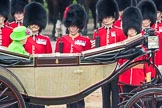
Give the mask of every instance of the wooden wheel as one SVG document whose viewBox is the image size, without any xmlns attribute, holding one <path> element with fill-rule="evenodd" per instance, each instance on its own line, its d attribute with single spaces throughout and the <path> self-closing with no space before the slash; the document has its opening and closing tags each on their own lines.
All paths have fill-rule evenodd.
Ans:
<svg viewBox="0 0 162 108">
<path fill-rule="evenodd" d="M 22 96 L 14 85 L 6 78 L 0 75 L 0 108 L 14 108 L 12 107 L 17 108 L 26 108 L 24 100 Z"/>
<path fill-rule="evenodd" d="M 145 89 L 139 92 L 129 99 L 124 108 L 161 108 L 162 106 L 161 101 L 162 103 L 162 88 L 147 88 L 149 89 Z"/>
</svg>

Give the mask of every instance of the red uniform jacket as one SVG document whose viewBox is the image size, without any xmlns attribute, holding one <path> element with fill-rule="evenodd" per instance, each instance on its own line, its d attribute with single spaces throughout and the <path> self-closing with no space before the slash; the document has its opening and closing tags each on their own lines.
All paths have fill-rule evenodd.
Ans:
<svg viewBox="0 0 162 108">
<path fill-rule="evenodd" d="M 145 69 L 146 73 L 149 72 L 151 72 L 151 76 L 152 78 L 155 77 L 156 73 L 155 69 L 151 66 L 149 65 L 148 67 L 148 64 L 145 64 Z M 158 66 L 161 61 L 160 57 L 161 59 L 162 57 L 160 53 L 162 53 L 160 51 L 160 47 L 159 50 L 155 52 L 155 58 L 154 56 L 155 60 L 155 64 Z M 159 37 L 159 43 L 160 45 L 160 40 L 162 41 L 161 37 L 160 39 L 160 35 L 157 31 L 155 31 L 157 36 Z M 142 35 L 144 35 L 145 31 L 142 31 Z M 152 25 L 151 29 L 153 27 Z M 147 49 L 146 48 L 146 50 L 147 50 Z"/>
<path fill-rule="evenodd" d="M 9 45 L 12 41 L 10 37 L 11 32 L 12 34 L 13 29 L 10 27 L 6 25 L 3 26 L 5 27 L 0 28 L 0 46 L 3 46 L 8 47 Z"/>
<path fill-rule="evenodd" d="M 158 22 L 154 25 L 153 26 L 153 27 L 156 31 L 158 33 L 156 33 L 159 38 L 159 48 L 157 52 L 156 53 L 156 57 L 155 55 L 156 58 L 155 59 L 157 66 L 160 65 L 162 65 L 162 21 L 159 22 Z"/>
<path fill-rule="evenodd" d="M 100 37 L 100 46 L 104 46 L 110 44 L 122 41 L 127 38 L 124 36 L 126 35 L 124 35 L 122 30 L 118 28 L 115 27 L 109 28 L 102 27 L 100 28 L 96 31 L 94 32 L 93 37 L 94 41 L 95 40 L 97 35 L 98 36 Z"/>
<path fill-rule="evenodd" d="M 156 22 L 152 27 L 153 28 L 157 31 L 162 32 L 162 21 L 158 21 L 160 22 Z"/>
<path fill-rule="evenodd" d="M 20 26 L 23 26 L 23 23 L 19 23 L 15 21 L 14 21 L 10 23 L 9 22 L 9 26 L 13 28 Z"/>
<path fill-rule="evenodd" d="M 119 19 L 114 22 L 113 26 L 118 28 L 122 29 L 122 25 L 121 20 L 122 20 L 122 16 L 120 16 Z"/>
<path fill-rule="evenodd" d="M 159 39 L 159 48 L 156 53 L 156 57 L 155 55 L 156 58 L 155 59 L 157 66 L 160 65 L 162 65 L 162 33 L 161 31 L 158 35 Z"/>
<path fill-rule="evenodd" d="M 35 36 L 30 36 L 27 40 L 25 45 L 24 46 L 26 51 L 31 54 L 39 54 L 52 53 L 52 48 L 50 38 L 47 36 L 41 35 L 43 34 L 39 34 Z"/>
<path fill-rule="evenodd" d="M 89 38 L 85 37 L 80 35 L 73 39 L 68 35 L 64 36 L 61 38 L 61 39 L 63 43 L 63 53 L 81 53 L 83 51 L 87 50 L 91 48 L 91 43 Z M 55 52 L 59 52 L 59 45 L 60 39 L 59 37 L 56 43 L 56 47 Z"/>
<path fill-rule="evenodd" d="M 136 86 L 140 86 L 142 81 L 143 83 L 145 80 L 146 75 L 145 70 L 145 66 L 144 68 L 145 65 L 140 64 L 136 66 L 131 68 L 132 69 L 129 69 L 123 73 L 119 76 L 119 82 L 121 82 L 125 84 Z M 144 59 L 145 56 L 143 56 L 141 57 L 136 59 L 135 61 Z M 125 60 L 121 59 L 119 60 L 120 62 L 119 61 L 120 64 L 124 63 Z"/>
</svg>

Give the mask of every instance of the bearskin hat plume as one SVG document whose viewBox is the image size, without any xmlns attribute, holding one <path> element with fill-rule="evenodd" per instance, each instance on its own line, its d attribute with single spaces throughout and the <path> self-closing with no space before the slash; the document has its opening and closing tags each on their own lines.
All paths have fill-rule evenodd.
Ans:
<svg viewBox="0 0 162 108">
<path fill-rule="evenodd" d="M 8 0 L 0 0 L 0 15 L 4 16 L 6 18 L 5 21 L 7 20 L 9 15 L 10 9 L 10 1 Z"/>
<path fill-rule="evenodd" d="M 28 0 L 11 0 L 11 14 L 13 17 L 15 13 L 18 12 L 23 12 L 24 10 L 25 5 L 29 4 L 28 3 Z"/>
<path fill-rule="evenodd" d="M 24 13 L 24 18 L 23 23 L 25 26 L 29 26 L 33 24 L 35 24 L 39 26 L 40 26 L 41 31 L 43 28 L 44 30 L 47 24 L 47 13 L 45 9 L 42 4 L 41 4 L 37 2 L 33 2 L 25 6 Z"/>
<path fill-rule="evenodd" d="M 137 5 L 137 7 L 141 10 L 143 18 L 143 20 L 146 19 L 150 19 L 151 23 L 150 26 L 151 26 L 156 22 L 157 18 L 157 9 L 155 3 L 151 0 L 144 0 L 140 1 Z"/>
<path fill-rule="evenodd" d="M 99 22 L 102 22 L 103 18 L 105 18 L 111 16 L 115 18 L 117 20 L 119 17 L 119 9 L 116 1 L 114 0 L 99 0 L 96 5 L 97 13 L 97 17 Z"/>
<path fill-rule="evenodd" d="M 136 31 L 138 35 L 141 31 L 142 29 L 142 20 L 143 20 L 141 11 L 136 7 L 129 7 L 125 9 L 122 16 L 122 26 L 124 34 L 127 36 L 127 33 L 130 28 L 134 28 Z"/>
<path fill-rule="evenodd" d="M 81 30 L 84 26 L 86 22 L 87 18 L 87 14 L 85 10 L 83 9 L 81 5 L 77 4 L 73 4 L 67 7 L 66 8 L 64 12 L 63 22 L 66 27 L 68 27 L 72 25 L 75 25 L 76 26 Z"/>
</svg>

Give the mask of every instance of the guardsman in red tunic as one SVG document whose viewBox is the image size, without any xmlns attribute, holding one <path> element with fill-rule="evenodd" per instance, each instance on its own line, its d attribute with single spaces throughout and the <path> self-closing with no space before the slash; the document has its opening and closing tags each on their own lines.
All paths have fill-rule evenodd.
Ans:
<svg viewBox="0 0 162 108">
<path fill-rule="evenodd" d="M 65 12 L 64 17 L 68 17 L 66 18 L 64 18 L 64 23 L 67 28 L 68 28 L 69 34 L 68 34 L 64 36 L 59 38 L 56 43 L 56 47 L 55 52 L 60 52 L 59 49 L 60 51 L 59 44 L 61 42 L 63 42 L 63 46 L 62 53 L 81 53 L 83 51 L 87 50 L 91 48 L 91 43 L 89 38 L 85 36 L 81 36 L 81 34 L 79 34 L 80 30 L 84 27 L 86 16 L 83 14 L 85 14 L 81 7 L 80 6 L 80 5 L 71 5 L 71 6 L 66 8 Z M 73 9 L 74 7 L 75 12 L 74 12 L 76 15 L 77 9 L 81 12 L 81 15 L 77 14 L 76 19 L 75 16 L 70 17 L 69 12 L 70 13 Z M 66 14 L 66 10 L 68 13 L 68 14 Z M 77 6 L 79 7 L 77 8 L 76 8 Z M 68 15 L 69 15 L 69 16 L 65 16 Z"/>
<path fill-rule="evenodd" d="M 151 0 L 143 0 L 139 2 L 137 6 L 140 10 L 141 10 L 143 18 L 142 25 L 142 34 L 146 33 L 147 30 L 151 28 L 153 29 L 152 27 L 155 23 L 157 19 L 157 9 L 155 3 Z M 145 66 L 146 72 L 149 74 L 146 74 L 146 76 L 148 79 L 147 75 L 151 76 L 149 75 L 151 74 L 152 79 L 156 74 L 155 70 L 150 66 L 145 65 L 147 66 Z M 155 56 L 155 62 L 156 60 L 156 54 Z"/>
<path fill-rule="evenodd" d="M 157 8 L 157 18 L 156 22 L 153 26 L 153 27 L 156 31 L 157 33 L 158 31 L 159 37 L 159 46 L 160 44 L 159 49 L 156 53 L 156 63 L 161 73 L 162 73 L 162 0 L 154 0 L 155 3 Z"/>
<path fill-rule="evenodd" d="M 28 37 L 24 46 L 25 50 L 30 54 L 39 54 L 52 53 L 52 48 L 50 40 L 51 39 L 47 36 L 45 36 L 41 34 L 42 29 L 45 29 L 47 22 L 47 14 L 45 9 L 42 4 L 36 2 L 32 2 L 32 3 L 26 5 L 24 9 L 24 16 L 23 25 L 27 27 L 32 31 L 32 35 Z M 43 105 L 39 105 L 30 103 L 26 103 L 27 107 L 28 108 L 45 108 L 45 106 Z"/>
<path fill-rule="evenodd" d="M 162 32 L 162 1 L 160 0 L 153 0 L 156 6 L 157 10 L 157 18 L 156 23 L 152 26 L 156 31 L 161 32 Z"/>
<path fill-rule="evenodd" d="M 95 39 L 100 38 L 99 44 L 101 44 L 98 46 L 103 46 L 118 42 L 119 42 L 125 39 L 126 38 L 124 34 L 123 33 L 122 29 L 114 27 L 113 25 L 116 20 L 117 20 L 119 16 L 118 9 L 116 2 L 110 1 L 110 2 L 102 0 L 101 2 L 98 2 L 97 13 L 98 21 L 102 23 L 103 26 L 99 28 L 94 32 L 93 39 L 96 40 L 96 44 L 98 40 Z M 96 45 L 95 47 L 97 47 Z"/>
<path fill-rule="evenodd" d="M 119 28 L 114 27 L 113 24 L 118 18 L 119 16 L 119 11 L 118 6 L 116 1 L 112 0 L 102 0 L 98 1 L 96 6 L 97 8 L 97 17 L 99 22 L 102 23 L 103 26 L 95 31 L 93 37 L 94 42 L 95 40 L 95 46 L 92 47 L 98 47 L 107 45 L 122 41 L 123 40 L 126 38 L 121 29 Z M 102 87 L 103 108 L 111 108 L 112 105 L 112 107 L 113 108 L 118 108 L 119 99 L 118 92 L 119 91 L 118 86 L 118 78 L 107 84 L 106 84 L 103 86 Z M 112 96 L 110 96 L 110 95 L 112 91 Z M 112 104 L 111 104 L 110 100 L 112 100 Z M 112 99 L 109 98 L 112 97 Z"/>
<path fill-rule="evenodd" d="M 29 4 L 28 3 L 28 0 L 11 0 L 11 14 L 14 19 L 15 20 L 10 23 L 9 22 L 9 27 L 10 25 L 13 29 L 18 26 L 22 26 L 23 24 L 24 13 L 24 9 L 25 5 Z"/>
<path fill-rule="evenodd" d="M 41 33 L 42 29 L 45 29 L 47 22 L 47 14 L 45 9 L 42 4 L 41 4 L 37 2 L 33 2 L 27 5 L 26 6 L 24 12 L 25 12 L 24 15 L 24 19 L 23 24 L 28 27 L 32 30 L 32 36 L 31 36 L 28 38 L 26 43 L 25 46 L 26 51 L 30 53 L 31 54 L 39 54 L 52 53 L 52 48 L 50 38 L 47 36 L 42 35 Z"/>
<path fill-rule="evenodd" d="M 58 39 L 56 42 L 56 47 L 55 52 L 66 53 L 81 53 L 83 51 L 87 50 L 91 48 L 91 43 L 89 38 L 85 36 L 81 36 L 79 32 L 83 29 L 84 25 L 85 25 L 86 19 L 87 18 L 85 10 L 81 7 L 81 5 L 76 4 L 72 4 L 65 9 L 64 14 L 63 22 L 64 24 L 68 29 L 69 34 L 66 35 L 59 38 Z M 68 104 L 67 103 L 67 108 L 85 108 L 85 106 L 84 99 L 83 99 L 79 101 L 74 103 Z"/>
<path fill-rule="evenodd" d="M 116 0 L 119 8 L 119 16 L 118 20 L 115 21 L 114 24 L 115 27 L 122 28 L 122 22 L 121 24 L 122 16 L 124 9 L 125 9 L 130 6 L 133 5 L 131 6 L 136 6 L 137 2 L 136 0 Z"/>
<path fill-rule="evenodd" d="M 78 35 L 77 37 L 73 38 L 69 36 L 71 34 L 67 35 L 66 35 L 61 38 L 60 38 L 57 40 L 55 52 L 59 52 L 59 44 L 60 40 L 64 43 L 65 43 L 67 44 L 64 44 L 63 51 L 63 53 L 79 53 L 83 51 L 87 50 L 91 48 L 91 43 L 89 38 L 88 37 L 84 37 L 79 34 Z M 74 27 L 69 27 L 69 30 L 73 31 L 77 28 Z"/>
<path fill-rule="evenodd" d="M 141 34 L 142 28 L 142 20 L 143 20 L 141 11 L 136 7 L 132 6 L 127 8 L 126 8 L 123 13 L 122 22 L 122 26 L 124 34 L 128 37 L 126 38 L 129 38 L 135 36 L 139 34 Z M 141 85 L 141 82 L 145 82 L 145 75 L 144 64 L 139 64 L 127 70 L 119 76 L 119 86 L 122 82 L 121 91 L 121 92 L 126 93 L 128 93 L 135 88 Z M 143 56 L 138 58 L 137 58 L 133 61 L 140 60 L 141 60 L 145 58 L 145 56 Z M 119 59 L 119 63 L 120 65 L 126 61 L 125 59 L 121 59 L 120 61 Z"/>
<path fill-rule="evenodd" d="M 13 29 L 6 24 L 6 23 L 8 19 L 10 5 L 10 1 L 8 0 L 0 0 L 0 46 L 3 46 L 8 47 L 8 46 L 12 41 L 10 37 L 10 33 L 11 34 Z"/>
</svg>

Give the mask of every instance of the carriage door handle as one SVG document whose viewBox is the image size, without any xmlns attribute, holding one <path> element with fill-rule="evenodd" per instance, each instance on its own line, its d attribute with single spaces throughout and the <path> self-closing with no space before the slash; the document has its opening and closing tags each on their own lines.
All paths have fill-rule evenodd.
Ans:
<svg viewBox="0 0 162 108">
<path fill-rule="evenodd" d="M 74 73 L 79 74 L 83 73 L 83 70 L 75 70 Z"/>
</svg>

